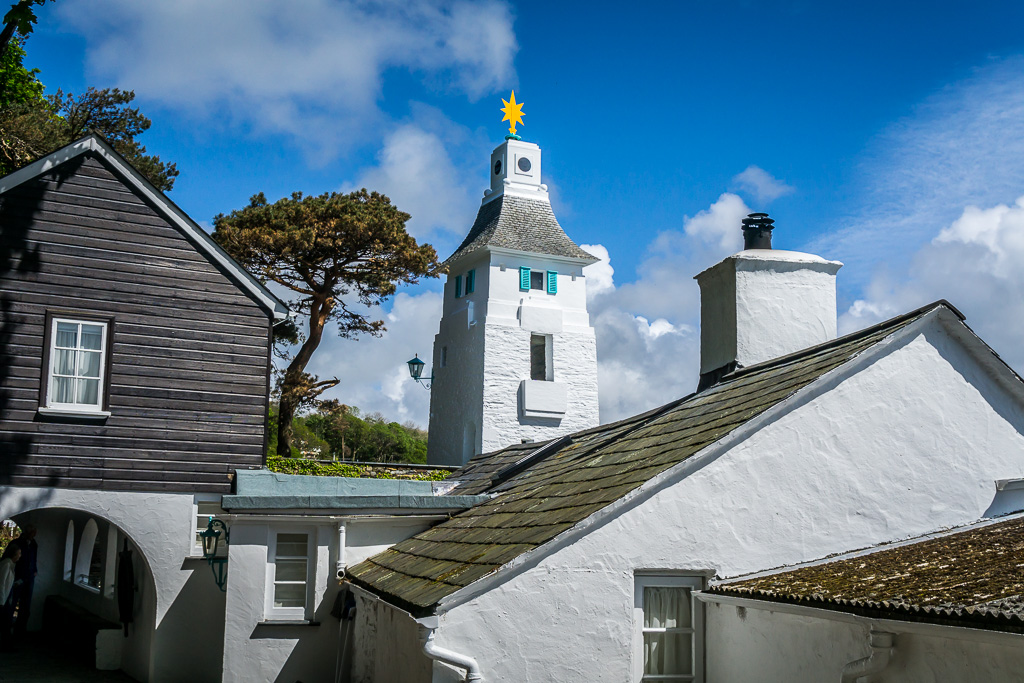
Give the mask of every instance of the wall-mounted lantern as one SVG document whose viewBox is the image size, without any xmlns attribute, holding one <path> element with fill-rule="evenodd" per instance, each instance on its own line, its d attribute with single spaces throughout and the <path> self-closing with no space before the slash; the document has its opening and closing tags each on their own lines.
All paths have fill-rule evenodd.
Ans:
<svg viewBox="0 0 1024 683">
<path fill-rule="evenodd" d="M 217 585 L 222 591 L 226 591 L 227 557 L 217 555 L 222 536 L 225 548 L 229 543 L 229 530 L 223 521 L 210 516 L 207 528 L 199 534 L 202 540 L 203 550 L 203 555 L 210 565 Z"/>
<path fill-rule="evenodd" d="M 415 357 L 407 362 L 411 378 L 429 390 L 432 382 L 434 381 L 433 371 L 429 378 L 422 378 L 422 374 L 425 366 L 425 362 L 418 358 L 418 353 Z"/>
</svg>

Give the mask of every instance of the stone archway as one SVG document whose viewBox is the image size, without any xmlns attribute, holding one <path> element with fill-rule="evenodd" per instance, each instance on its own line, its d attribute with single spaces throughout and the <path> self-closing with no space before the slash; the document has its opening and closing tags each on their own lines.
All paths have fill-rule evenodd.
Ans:
<svg viewBox="0 0 1024 683">
<path fill-rule="evenodd" d="M 92 517 L 100 525 L 99 536 L 112 526 L 136 551 L 137 568 L 145 570 L 136 595 L 141 613 L 125 645 L 124 670 L 137 680 L 149 682 L 187 680 L 196 681 L 219 680 L 223 651 L 223 607 L 221 603 L 217 624 L 217 602 L 208 598 L 212 592 L 216 598 L 222 595 L 213 582 L 205 562 L 189 559 L 193 542 L 193 495 L 177 493 L 145 493 L 56 488 L 0 487 L 0 518 L 43 520 L 46 524 L 52 552 L 51 584 L 61 590 L 78 589 L 78 598 L 90 598 L 82 588 L 64 582 L 63 571 L 67 523 L 75 518 L 76 535 Z M 96 600 L 107 600 L 107 610 L 116 605 L 116 600 L 99 596 Z"/>
</svg>

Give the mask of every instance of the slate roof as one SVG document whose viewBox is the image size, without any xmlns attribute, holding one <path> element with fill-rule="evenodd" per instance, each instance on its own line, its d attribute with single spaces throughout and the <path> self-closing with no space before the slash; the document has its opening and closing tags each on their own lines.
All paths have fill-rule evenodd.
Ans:
<svg viewBox="0 0 1024 683">
<path fill-rule="evenodd" d="M 668 469 L 675 466 L 895 332 L 942 305 L 957 313 L 945 301 L 936 303 L 837 340 L 755 366 L 734 371 L 712 387 L 633 418 L 574 434 L 570 443 L 543 458 L 509 480 L 494 486 L 487 479 L 529 452 L 520 444 L 473 459 L 453 478 L 466 481 L 451 493 L 467 495 L 489 493 L 495 497 L 346 570 L 350 580 L 416 615 L 430 614 L 440 600 L 499 569 L 503 565 L 546 543 Z"/>
<path fill-rule="evenodd" d="M 482 206 L 469 233 L 461 245 L 444 263 L 448 265 L 469 254 L 488 246 L 504 248 L 533 253 L 581 259 L 591 263 L 599 260 L 582 249 L 566 235 L 553 213 L 549 202 L 507 195 L 503 195 Z"/>
<path fill-rule="evenodd" d="M 720 584 L 709 589 L 709 593 L 796 604 L 858 614 L 872 618 L 891 618 L 1024 633 L 1024 518 L 1018 518 L 942 535 L 865 554 L 756 578 Z"/>
</svg>

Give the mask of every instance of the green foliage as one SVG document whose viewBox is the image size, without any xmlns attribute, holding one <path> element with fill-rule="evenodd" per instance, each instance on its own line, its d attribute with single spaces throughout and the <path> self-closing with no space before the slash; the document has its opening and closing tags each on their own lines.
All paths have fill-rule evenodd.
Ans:
<svg viewBox="0 0 1024 683">
<path fill-rule="evenodd" d="M 23 60 L 26 54 L 20 39 L 14 38 L 0 58 L 0 109 L 5 109 L 10 107 L 35 103 L 42 105 L 46 103 L 43 96 L 44 86 L 38 79 L 39 69 L 26 69 L 23 65 Z"/>
<path fill-rule="evenodd" d="M 58 90 L 53 95 L 0 109 L 0 174 L 8 173 L 80 138 L 92 131 L 101 135 L 131 164 L 161 191 L 170 191 L 179 172 L 175 164 L 162 162 L 158 156 L 146 154 L 146 148 L 134 138 L 150 128 L 151 122 L 136 108 L 128 106 L 135 98 L 134 91 L 89 88 L 84 94 L 78 96 Z"/>
<path fill-rule="evenodd" d="M 371 466 L 350 464 L 339 462 L 325 463 L 304 459 L 274 456 L 267 459 L 267 469 L 278 473 L 320 476 L 331 476 L 357 478 L 400 479 L 439 481 L 444 479 L 451 473 L 447 470 L 423 470 L 415 471 L 390 469 L 385 466 Z"/>
<path fill-rule="evenodd" d="M 22 36 L 27 36 L 34 30 L 34 26 L 37 21 L 34 6 L 40 6 L 49 0 L 21 0 L 12 5 L 10 10 L 3 16 L 3 23 L 5 26 L 4 33 L 11 33 L 16 32 Z"/>
<path fill-rule="evenodd" d="M 300 336 L 297 330 L 284 330 L 277 342 L 294 337 L 301 341 L 293 358 L 282 352 L 282 357 L 289 363 L 279 378 L 280 413 L 277 439 L 280 444 L 290 444 L 295 414 L 318 403 L 320 394 L 341 382 L 338 378 L 322 380 L 304 370 L 321 342 L 326 323 L 334 322 L 341 337 L 350 339 L 364 333 L 379 336 L 385 329 L 383 320 L 373 320 L 372 309 L 394 293 L 399 284 L 414 284 L 422 277 L 436 277 L 439 266 L 435 250 L 429 244 L 419 245 L 404 227 L 410 216 L 393 206 L 388 197 L 365 189 L 346 194 L 333 192 L 315 196 L 296 193 L 271 204 L 262 193 L 253 196 L 248 207 L 214 217 L 214 237 L 226 251 L 264 283 L 274 282 L 291 294 L 288 304 L 295 314 L 303 316 L 307 323 Z M 283 344 L 275 343 L 276 350 L 283 351 Z"/>
<path fill-rule="evenodd" d="M 388 421 L 379 414 L 360 417 L 359 409 L 341 405 L 334 401 L 326 401 L 317 413 L 296 416 L 293 423 L 293 437 L 291 443 L 292 458 L 310 458 L 328 460 L 343 460 L 367 462 L 426 464 L 427 432 L 410 423 L 404 425 Z M 278 405 L 271 403 L 271 427 L 269 455 L 279 456 L 275 431 L 278 418 Z"/>
</svg>

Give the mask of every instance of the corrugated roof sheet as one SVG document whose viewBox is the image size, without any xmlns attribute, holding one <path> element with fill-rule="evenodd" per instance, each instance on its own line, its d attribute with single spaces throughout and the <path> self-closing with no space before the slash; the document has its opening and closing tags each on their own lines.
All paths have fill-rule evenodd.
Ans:
<svg viewBox="0 0 1024 683">
<path fill-rule="evenodd" d="M 710 593 L 746 597 L 861 614 L 868 617 L 935 622 L 941 624 L 1024 632 L 1024 518 L 1018 518 L 930 538 L 853 557 L 839 559 L 766 576 L 720 584 L 709 589 Z"/>
<path fill-rule="evenodd" d="M 541 546 L 664 471 L 676 465 L 915 320 L 945 302 L 940 302 L 867 329 L 798 353 L 731 373 L 715 386 L 634 418 L 574 434 L 572 443 L 493 489 L 487 483 L 492 475 L 543 444 L 519 444 L 473 460 L 454 478 L 466 481 L 451 493 L 495 493 L 494 497 L 347 570 L 350 580 L 417 614 L 428 613 L 443 598 L 493 572 L 520 555 Z"/>
<path fill-rule="evenodd" d="M 599 260 L 582 249 L 566 235 L 553 213 L 549 202 L 507 195 L 503 195 L 482 206 L 468 235 L 458 249 L 445 262 L 446 266 L 464 256 L 487 246 L 498 247 L 533 253 L 583 259 L 593 263 Z"/>
</svg>

